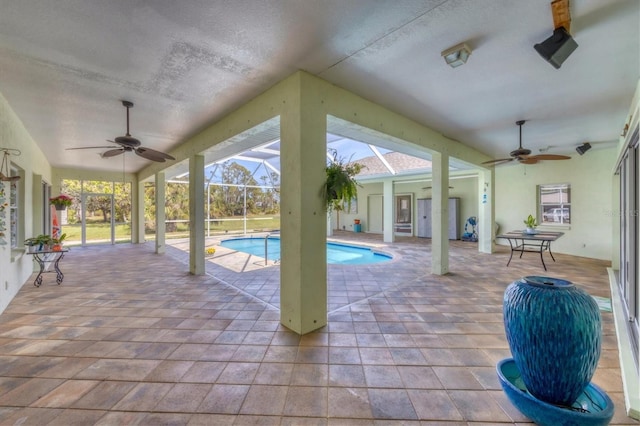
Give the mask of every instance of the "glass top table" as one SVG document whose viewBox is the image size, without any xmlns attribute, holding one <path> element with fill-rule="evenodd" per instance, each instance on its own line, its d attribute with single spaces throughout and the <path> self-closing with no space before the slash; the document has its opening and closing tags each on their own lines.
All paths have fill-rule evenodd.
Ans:
<svg viewBox="0 0 640 426">
<path fill-rule="evenodd" d="M 545 271 L 548 270 L 547 269 L 543 256 L 543 251 L 548 251 L 554 263 L 555 259 L 551 250 L 551 242 L 555 241 L 565 233 L 561 232 L 540 231 L 533 233 L 528 233 L 522 230 L 516 230 L 505 233 L 496 236 L 496 238 L 507 239 L 511 248 L 511 252 L 507 266 L 509 266 L 514 252 L 520 252 L 520 259 L 524 252 L 535 252 L 540 254 L 540 258 Z"/>
</svg>

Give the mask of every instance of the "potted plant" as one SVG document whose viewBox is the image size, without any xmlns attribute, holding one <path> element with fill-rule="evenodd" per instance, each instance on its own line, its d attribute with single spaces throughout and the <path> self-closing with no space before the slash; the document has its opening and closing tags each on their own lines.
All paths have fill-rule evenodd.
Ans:
<svg viewBox="0 0 640 426">
<path fill-rule="evenodd" d="M 330 212 L 335 209 L 339 211 L 346 205 L 349 210 L 351 206 L 351 202 L 357 195 L 357 188 L 358 184 L 355 177 L 362 170 L 363 166 L 356 162 L 346 162 L 342 159 L 337 158 L 337 152 L 333 152 L 333 159 L 326 168 L 327 178 L 324 193 L 327 210 Z"/>
<path fill-rule="evenodd" d="M 53 238 L 51 239 L 52 249 L 54 251 L 61 251 L 62 249 L 62 244 L 63 242 L 66 238 L 66 233 L 61 234 L 58 238 Z"/>
<path fill-rule="evenodd" d="M 32 253 L 32 252 L 36 251 L 36 248 L 38 244 L 37 239 L 36 237 L 32 237 L 25 240 L 24 243 L 28 248 L 28 252 Z"/>
<path fill-rule="evenodd" d="M 56 197 L 50 198 L 50 204 L 54 205 L 57 211 L 58 210 L 64 210 L 72 205 L 73 201 L 73 199 L 67 195 L 61 194 Z"/>
<path fill-rule="evenodd" d="M 534 234 L 535 232 L 535 228 L 537 225 L 536 220 L 531 214 L 523 221 L 526 226 L 525 232 L 529 234 Z"/>
<path fill-rule="evenodd" d="M 25 245 L 29 246 L 29 252 L 44 251 L 48 250 L 48 246 L 51 244 L 52 240 L 50 236 L 43 234 L 37 235 L 39 236 L 29 238 L 25 240 Z"/>
</svg>

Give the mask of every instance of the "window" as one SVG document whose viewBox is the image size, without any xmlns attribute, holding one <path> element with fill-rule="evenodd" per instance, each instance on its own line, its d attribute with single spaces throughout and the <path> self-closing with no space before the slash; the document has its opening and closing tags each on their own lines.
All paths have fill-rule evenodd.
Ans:
<svg viewBox="0 0 640 426">
<path fill-rule="evenodd" d="M 570 184 L 549 184 L 538 186 L 538 197 L 540 206 L 539 213 L 539 222 L 543 225 L 562 225 L 571 223 L 570 188 Z"/>
<path fill-rule="evenodd" d="M 637 368 L 639 359 L 638 346 L 640 339 L 640 321 L 639 317 L 640 309 L 640 269 L 638 263 L 638 247 L 640 224 L 638 211 L 640 207 L 640 193 L 638 183 L 640 167 L 640 148 L 638 144 L 638 129 L 633 135 L 617 171 L 620 181 L 620 247 L 619 284 L 625 316 L 628 320 L 628 324 L 631 338 L 631 345 Z"/>
</svg>

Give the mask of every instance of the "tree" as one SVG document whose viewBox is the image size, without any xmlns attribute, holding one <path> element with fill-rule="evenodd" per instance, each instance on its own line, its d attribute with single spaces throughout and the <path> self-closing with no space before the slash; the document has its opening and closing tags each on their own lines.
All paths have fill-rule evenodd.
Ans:
<svg viewBox="0 0 640 426">
<path fill-rule="evenodd" d="M 235 162 L 227 162 L 222 165 L 221 175 L 223 184 L 229 184 L 232 186 L 214 186 L 211 192 L 211 197 L 210 201 L 212 208 L 210 213 L 214 217 L 243 216 L 245 213 L 244 207 L 245 203 L 244 197 L 246 189 L 246 200 L 247 214 L 255 212 L 256 201 L 260 199 L 260 188 L 245 188 L 245 185 L 256 186 L 257 182 L 253 177 L 248 169 L 241 165 Z"/>
</svg>

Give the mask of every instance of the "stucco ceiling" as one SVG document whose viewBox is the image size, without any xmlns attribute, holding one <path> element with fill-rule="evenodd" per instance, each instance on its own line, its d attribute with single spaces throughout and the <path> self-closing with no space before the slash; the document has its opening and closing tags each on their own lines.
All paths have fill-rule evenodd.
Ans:
<svg viewBox="0 0 640 426">
<path fill-rule="evenodd" d="M 640 2 L 636 0 L 571 0 L 572 33 L 579 46 L 558 70 L 542 59 L 532 47 L 552 35 L 553 25 L 549 0 L 270 0 L 198 1 L 0 0 L 0 90 L 53 166 L 122 171 L 122 157 L 100 158 L 100 150 L 65 151 L 71 147 L 108 145 L 104 141 L 126 133 L 125 112 L 119 100 L 126 99 L 136 103 L 131 112 L 131 133 L 147 147 L 166 152 L 297 70 L 304 70 L 426 125 L 443 134 L 499 159 L 518 146 L 517 120 L 526 119 L 522 142 L 536 154 L 542 149 L 549 153 L 576 155 L 575 147 L 585 141 L 598 142 L 616 141 L 626 121 L 632 96 L 640 74 Z M 466 65 L 453 69 L 445 64 L 440 52 L 464 41 L 474 50 Z M 151 163 L 130 153 L 126 158 L 127 171 L 137 171 Z M 608 144 L 594 144 L 594 150 Z"/>
</svg>

